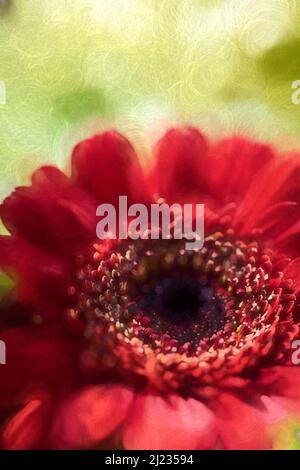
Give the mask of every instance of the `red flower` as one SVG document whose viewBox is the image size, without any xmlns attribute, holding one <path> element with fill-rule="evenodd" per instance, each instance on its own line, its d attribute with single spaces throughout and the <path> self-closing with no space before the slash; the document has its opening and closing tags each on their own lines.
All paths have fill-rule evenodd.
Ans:
<svg viewBox="0 0 300 470">
<path fill-rule="evenodd" d="M 104 133 L 80 143 L 73 151 L 71 178 L 51 166 L 42 168 L 33 174 L 31 186 L 18 188 L 1 206 L 1 217 L 10 234 L 0 238 L 0 265 L 17 280 L 15 290 L 2 303 L 0 338 L 6 343 L 7 364 L 0 367 L 0 410 L 2 447 L 9 449 L 52 448 L 204 449 L 213 448 L 240 449 L 272 447 L 274 425 L 290 417 L 300 418 L 300 370 L 290 364 L 291 342 L 298 336 L 300 275 L 299 241 L 300 155 L 279 156 L 270 147 L 236 137 L 212 145 L 195 128 L 170 130 L 155 148 L 155 167 L 144 176 L 135 153 L 128 141 L 115 132 Z M 186 251 L 181 241 L 120 241 L 100 242 L 95 240 L 96 208 L 100 203 L 117 203 L 118 195 L 127 195 L 129 202 L 150 202 L 162 197 L 168 202 L 205 202 L 205 245 L 199 252 Z"/>
</svg>

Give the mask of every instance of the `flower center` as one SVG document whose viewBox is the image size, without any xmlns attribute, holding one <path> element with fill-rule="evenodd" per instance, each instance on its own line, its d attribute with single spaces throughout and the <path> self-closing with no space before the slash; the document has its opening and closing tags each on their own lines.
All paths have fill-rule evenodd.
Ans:
<svg viewBox="0 0 300 470">
<path fill-rule="evenodd" d="M 146 295 L 145 298 L 151 309 L 151 304 L 163 317 L 173 322 L 179 323 L 195 319 L 198 315 L 201 308 L 206 302 L 204 291 L 193 278 L 183 277 L 179 277 L 171 280 L 167 278 L 163 279 L 151 293 Z"/>
<path fill-rule="evenodd" d="M 206 283 L 201 283 L 197 278 L 184 274 L 171 277 L 164 277 L 152 286 L 147 286 L 138 304 L 140 309 L 142 310 L 149 320 L 149 326 L 158 333 L 163 332 L 170 334 L 172 338 L 177 340 L 179 345 L 189 343 L 194 346 L 198 344 L 201 338 L 210 337 L 224 326 L 225 322 L 225 313 L 222 301 L 218 298 L 213 287 Z"/>
<path fill-rule="evenodd" d="M 85 344 L 82 362 L 84 369 L 95 372 L 109 368 L 121 373 L 142 375 L 155 384 L 164 382 L 167 386 L 178 388 L 189 382 L 200 381 L 211 384 L 223 377 L 246 374 L 259 364 L 276 364 L 286 359 L 291 339 L 297 334 L 298 328 L 293 325 L 292 310 L 295 299 L 292 280 L 285 278 L 279 269 L 282 259 L 272 259 L 272 252 L 262 250 L 257 243 L 246 243 L 234 240 L 234 233 L 215 232 L 206 238 L 202 249 L 197 251 L 185 251 L 184 241 L 166 240 L 159 241 L 141 240 L 134 242 L 109 242 L 111 246 L 95 245 L 95 250 L 91 257 L 81 261 L 82 266 L 77 275 L 77 284 L 69 289 L 71 305 L 67 315 L 75 321 L 80 320 L 83 325 Z"/>
</svg>

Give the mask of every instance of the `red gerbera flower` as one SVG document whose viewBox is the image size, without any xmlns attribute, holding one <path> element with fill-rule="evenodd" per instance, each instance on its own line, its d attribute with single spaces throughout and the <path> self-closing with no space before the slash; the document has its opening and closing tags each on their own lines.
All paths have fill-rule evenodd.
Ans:
<svg viewBox="0 0 300 470">
<path fill-rule="evenodd" d="M 299 310 L 297 299 L 300 287 L 299 208 L 299 155 L 279 156 L 268 146 L 235 137 L 212 145 L 195 128 L 168 131 L 155 148 L 155 165 L 151 172 L 143 176 L 136 154 L 128 141 L 116 132 L 107 132 L 80 143 L 73 151 L 70 178 L 54 167 L 44 167 L 34 172 L 31 186 L 18 188 L 1 206 L 1 217 L 11 235 L 0 238 L 0 264 L 17 282 L 13 293 L 2 302 L 1 337 L 7 348 L 7 365 L 0 366 L 1 436 L 2 447 L 9 449 L 47 448 L 211 449 L 272 448 L 274 425 L 290 417 L 300 418 L 300 370 L 290 364 L 291 342 L 298 336 Z M 182 241 L 124 240 L 99 242 L 95 240 L 96 208 L 101 202 L 117 204 L 119 195 L 127 195 L 129 201 L 149 204 L 160 197 L 170 203 L 205 202 L 205 243 L 201 251 L 185 251 Z"/>
</svg>

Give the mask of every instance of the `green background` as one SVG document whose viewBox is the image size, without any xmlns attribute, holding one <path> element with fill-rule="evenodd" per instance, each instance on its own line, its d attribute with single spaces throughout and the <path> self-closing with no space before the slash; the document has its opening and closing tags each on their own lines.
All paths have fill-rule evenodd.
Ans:
<svg viewBox="0 0 300 470">
<path fill-rule="evenodd" d="M 179 123 L 192 123 L 198 125 L 214 138 L 230 133 L 241 133 L 272 142 L 282 148 L 295 148 L 299 143 L 300 107 L 291 103 L 292 82 L 300 78 L 300 2 L 296 0 L 208 0 L 0 0 L 0 78 L 6 85 L 6 104 L 0 105 L 0 198 L 4 197 L 14 186 L 27 181 L 32 170 L 42 163 L 51 162 L 65 168 L 72 147 L 75 142 L 92 133 L 112 126 L 118 128 L 134 141 L 144 161 L 148 163 L 150 146 L 168 126 Z"/>
</svg>

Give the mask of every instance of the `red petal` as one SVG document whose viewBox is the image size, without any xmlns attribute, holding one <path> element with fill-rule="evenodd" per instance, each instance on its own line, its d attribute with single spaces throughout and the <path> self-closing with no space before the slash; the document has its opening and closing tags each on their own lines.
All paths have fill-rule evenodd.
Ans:
<svg viewBox="0 0 300 470">
<path fill-rule="evenodd" d="M 136 399 L 128 420 L 125 425 L 123 436 L 124 445 L 126 449 L 143 449 L 147 450 L 152 449 L 162 450 L 187 449 L 205 449 L 212 448 L 215 443 L 216 435 L 215 418 L 212 412 L 201 402 L 191 398 L 186 400 L 176 395 L 172 395 L 165 399 L 159 396 L 140 394 Z"/>
<path fill-rule="evenodd" d="M 35 384 L 40 384 L 51 390 L 56 390 L 62 393 L 70 387 L 74 378 L 77 358 L 76 353 L 76 343 L 62 337 L 62 333 L 58 327 L 43 327 L 20 328 L 10 329 L 1 333 L 1 340 L 5 342 L 6 346 L 6 365 L 0 367 L 0 397 L 3 402 L 9 402 L 18 393 Z"/>
<path fill-rule="evenodd" d="M 181 201 L 184 196 L 190 197 L 197 192 L 197 195 L 201 200 L 200 195 L 207 190 L 207 155 L 208 145 L 205 139 L 197 129 L 191 127 L 182 129 L 170 129 L 159 142 L 156 149 L 156 164 L 153 177 L 156 181 L 158 195 L 165 198 L 171 202 Z"/>
<path fill-rule="evenodd" d="M 262 393 L 269 395 L 276 395 L 294 399 L 300 401 L 300 369 L 294 366 L 274 366 L 276 367 L 262 369 L 259 374 L 256 385 Z"/>
<path fill-rule="evenodd" d="M 262 412 L 263 417 L 270 422 L 278 422 L 288 418 L 299 420 L 300 418 L 300 396 L 299 392 L 300 388 L 300 371 L 298 367 L 288 366 L 274 366 L 276 367 L 261 369 L 255 384 L 255 390 L 261 394 L 261 398 L 264 408 Z"/>
<path fill-rule="evenodd" d="M 270 447 L 271 443 L 267 434 L 265 426 L 260 414 L 255 408 L 240 400 L 233 395 L 224 393 L 219 395 L 215 408 L 215 412 L 218 417 L 218 428 L 219 434 L 222 444 L 225 449 L 236 450 L 243 450 L 266 449 Z"/>
<path fill-rule="evenodd" d="M 285 243 L 281 243 L 281 247 L 288 248 L 291 243 L 291 239 L 297 237 L 299 232 L 299 219 L 300 211 L 299 207 L 300 199 L 299 183 L 300 179 L 300 159 L 298 154 L 281 159 L 275 160 L 262 171 L 259 177 L 254 178 L 244 199 L 238 209 L 235 219 L 235 225 L 237 225 L 241 234 L 248 234 L 254 229 L 259 229 L 264 236 L 275 241 L 280 236 Z"/>
<path fill-rule="evenodd" d="M 250 184 L 254 178 L 258 178 L 261 171 L 272 161 L 274 157 L 272 149 L 266 145 L 250 141 L 241 137 L 232 137 L 219 142 L 211 149 L 211 156 L 209 176 L 211 182 L 211 186 L 216 196 L 223 204 L 240 201 L 242 196 L 245 194 Z"/>
<path fill-rule="evenodd" d="M 92 197 L 87 193 L 71 184 L 70 180 L 56 168 L 48 167 L 43 167 L 33 174 L 31 187 L 18 187 L 3 203 L 0 208 L 0 214 L 4 224 L 11 233 L 26 239 L 35 245 L 64 253 L 74 254 L 74 250 L 79 248 L 90 239 L 95 237 L 96 215 L 96 204 Z"/>
<path fill-rule="evenodd" d="M 260 397 L 260 401 L 263 408 L 260 412 L 263 420 L 269 425 L 276 424 L 285 421 L 289 418 L 290 403 L 284 399 L 280 397 L 264 395 Z"/>
<path fill-rule="evenodd" d="M 22 409 L 12 417 L 9 419 L 2 432 L 2 447 L 6 450 L 26 450 L 39 448 L 47 429 L 51 403 L 50 396 L 44 392 L 37 394 L 31 394 L 31 396 L 27 397 L 26 402 Z"/>
<path fill-rule="evenodd" d="M 128 410 L 133 398 L 133 392 L 125 387 L 110 384 L 103 386 L 95 386 L 87 388 L 79 392 L 62 405 L 55 419 L 54 427 L 52 433 L 52 440 L 55 448 L 76 449 L 90 447 L 95 445 L 115 431 L 119 427 L 126 417 Z"/>
<path fill-rule="evenodd" d="M 92 192 L 99 202 L 118 204 L 118 195 L 128 195 L 129 203 L 136 202 L 143 202 L 145 199 L 145 187 L 143 184 L 143 175 L 135 151 L 127 139 L 115 131 L 110 131 L 90 138 L 78 144 L 75 148 L 72 155 L 72 160 L 73 176 L 74 180 L 87 190 Z"/>
<path fill-rule="evenodd" d="M 67 286 L 70 285 L 73 273 L 72 266 L 67 260 L 46 252 L 35 247 L 23 240 L 15 237 L 0 236 L 0 267 L 17 280 L 21 277 L 21 281 L 18 287 L 19 299 L 26 303 L 32 303 L 35 305 L 44 305 L 49 307 L 53 304 L 57 305 L 65 298 Z M 55 296 L 52 295 L 55 291 Z"/>
</svg>

